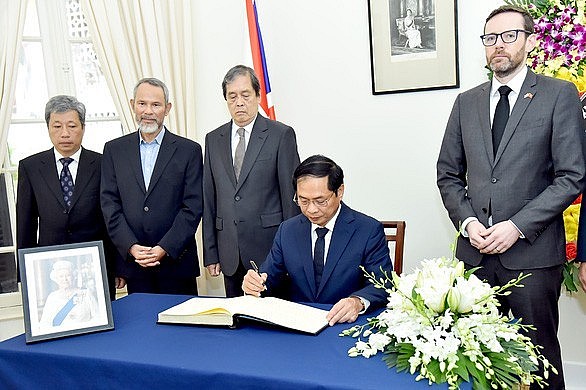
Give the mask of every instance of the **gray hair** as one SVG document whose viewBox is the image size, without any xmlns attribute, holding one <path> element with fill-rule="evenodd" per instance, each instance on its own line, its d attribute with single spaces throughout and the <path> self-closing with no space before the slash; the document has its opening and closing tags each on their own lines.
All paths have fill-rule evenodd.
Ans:
<svg viewBox="0 0 586 390">
<path fill-rule="evenodd" d="M 236 65 L 228 71 L 223 80 L 222 85 L 222 89 L 224 98 L 226 99 L 227 84 L 231 83 L 236 77 L 240 76 L 244 76 L 248 75 L 250 78 L 252 86 L 255 92 L 256 96 L 260 96 L 260 83 L 255 71 L 251 68 L 244 65 Z"/>
<path fill-rule="evenodd" d="M 51 113 L 61 113 L 69 111 L 76 111 L 83 128 L 85 125 L 85 121 L 86 109 L 83 103 L 79 102 L 75 97 L 66 95 L 58 95 L 51 98 L 47 103 L 45 107 L 45 120 L 48 127 Z"/>
<path fill-rule="evenodd" d="M 169 103 L 169 91 L 165 83 L 160 80 L 156 78 L 141 78 L 143 79 L 139 80 L 134 88 L 133 95 L 133 99 L 136 99 L 137 90 L 140 85 L 146 83 L 153 86 L 163 89 L 164 95 L 165 105 Z"/>
</svg>

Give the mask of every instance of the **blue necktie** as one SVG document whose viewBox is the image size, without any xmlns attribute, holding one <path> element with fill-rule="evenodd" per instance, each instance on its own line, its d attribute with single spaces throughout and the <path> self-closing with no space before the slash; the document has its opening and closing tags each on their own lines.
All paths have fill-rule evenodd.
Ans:
<svg viewBox="0 0 586 390">
<path fill-rule="evenodd" d="M 318 237 L 315 243 L 314 250 L 314 272 L 316 287 L 316 292 L 319 287 L 321 281 L 324 265 L 325 240 L 324 237 L 328 232 L 328 228 L 316 228 L 316 232 Z"/>
<path fill-rule="evenodd" d="M 510 87 L 503 85 L 498 90 L 500 94 L 500 98 L 498 102 L 496 107 L 495 112 L 493 119 L 492 133 L 493 143 L 493 150 L 495 156 L 503 135 L 509 117 L 510 109 L 508 98 L 508 94 L 512 91 Z"/>
<path fill-rule="evenodd" d="M 73 160 L 72 158 L 66 157 L 59 160 L 63 166 L 60 176 L 60 180 L 63 196 L 63 198 L 68 210 L 71 208 L 72 201 L 74 188 L 73 178 L 68 167 Z"/>
</svg>

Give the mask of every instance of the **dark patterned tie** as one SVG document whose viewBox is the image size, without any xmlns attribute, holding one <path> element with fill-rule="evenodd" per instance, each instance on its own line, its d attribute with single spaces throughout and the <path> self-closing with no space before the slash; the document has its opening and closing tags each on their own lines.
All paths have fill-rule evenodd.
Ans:
<svg viewBox="0 0 586 390">
<path fill-rule="evenodd" d="M 493 152 L 495 156 L 501 140 L 509 117 L 510 109 L 508 98 L 508 94 L 511 92 L 511 88 L 503 84 L 498 90 L 500 94 L 500 98 L 497 104 L 494 115 L 493 120 L 492 132 L 493 144 Z"/>
<path fill-rule="evenodd" d="M 236 148 L 234 158 L 234 170 L 237 181 L 238 181 L 246 149 L 244 131 L 246 131 L 242 128 L 237 129 L 237 133 L 239 137 L 239 141 Z"/>
<path fill-rule="evenodd" d="M 67 157 L 59 160 L 63 166 L 60 176 L 60 180 L 63 196 L 64 201 L 67 209 L 71 209 L 74 187 L 73 179 L 68 166 L 74 159 Z"/>
<path fill-rule="evenodd" d="M 324 265 L 325 240 L 324 237 L 328 232 L 328 228 L 316 228 L 317 238 L 314 248 L 314 272 L 316 287 L 316 292 L 319 287 L 321 281 Z"/>
</svg>

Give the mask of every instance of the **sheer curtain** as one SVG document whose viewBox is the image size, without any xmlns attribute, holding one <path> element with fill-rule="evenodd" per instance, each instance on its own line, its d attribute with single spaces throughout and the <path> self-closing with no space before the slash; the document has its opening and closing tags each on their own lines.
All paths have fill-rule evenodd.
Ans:
<svg viewBox="0 0 586 390">
<path fill-rule="evenodd" d="M 0 0 L 0 45 L 0 167 L 4 162 L 7 150 L 7 140 L 12 111 L 18 66 L 25 18 L 27 1 Z"/>
<path fill-rule="evenodd" d="M 118 110 L 125 133 L 134 131 L 135 127 L 132 111 L 129 104 L 136 82 L 143 77 L 156 77 L 166 83 L 170 91 L 170 97 L 173 107 L 166 121 L 168 128 L 173 132 L 191 139 L 197 139 L 195 125 L 195 103 L 194 50 L 192 20 L 194 10 L 189 0 L 130 0 L 126 1 L 110 0 L 82 0 L 81 5 L 88 22 L 95 48 Z"/>
<path fill-rule="evenodd" d="M 82 9 L 87 18 L 95 49 L 119 113 L 125 133 L 134 131 L 135 127 L 132 111 L 129 104 L 136 82 L 142 77 L 157 77 L 166 83 L 170 91 L 170 100 L 173 106 L 166 122 L 169 129 L 173 132 L 193 140 L 198 140 L 195 124 L 195 109 L 194 30 L 191 23 L 195 18 L 191 0 L 81 0 Z M 203 275 L 197 280 L 200 294 L 223 295 L 222 278 L 211 278 L 201 263 L 201 236 L 199 232 L 196 236 L 200 250 L 200 267 Z"/>
</svg>

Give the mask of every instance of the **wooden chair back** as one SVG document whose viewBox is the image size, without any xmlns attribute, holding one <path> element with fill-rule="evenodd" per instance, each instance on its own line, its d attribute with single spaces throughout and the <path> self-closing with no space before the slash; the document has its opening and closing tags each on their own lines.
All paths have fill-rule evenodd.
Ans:
<svg viewBox="0 0 586 390">
<path fill-rule="evenodd" d="M 394 256 L 392 256 L 393 264 L 393 268 L 395 272 L 399 275 L 401 274 L 403 266 L 404 238 L 405 234 L 406 222 L 404 221 L 381 221 L 382 224 L 385 231 L 385 236 L 388 243 L 394 243 Z"/>
</svg>

